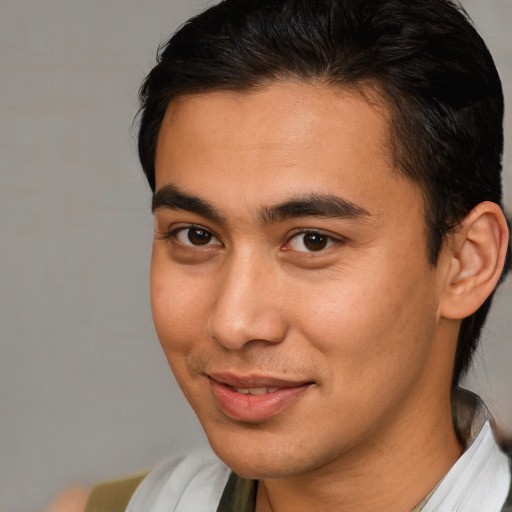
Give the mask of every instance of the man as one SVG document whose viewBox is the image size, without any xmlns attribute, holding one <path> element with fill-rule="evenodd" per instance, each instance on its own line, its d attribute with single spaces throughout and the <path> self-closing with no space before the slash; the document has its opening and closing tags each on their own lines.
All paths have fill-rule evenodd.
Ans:
<svg viewBox="0 0 512 512">
<path fill-rule="evenodd" d="M 140 159 L 152 190 L 155 233 L 151 274 L 151 297 L 156 331 L 177 381 L 200 420 L 214 452 L 167 461 L 122 495 L 129 512 L 192 511 L 464 511 L 497 512 L 510 506 L 510 466 L 494 440 L 487 411 L 477 397 L 456 387 L 469 365 L 495 289 L 504 271 L 509 235 L 501 206 L 502 102 L 501 84 L 489 52 L 461 9 L 447 0 L 224 0 L 188 22 L 171 38 L 141 89 Z M 93 491 L 86 510 L 111 510 L 107 504 L 109 486 Z"/>
</svg>

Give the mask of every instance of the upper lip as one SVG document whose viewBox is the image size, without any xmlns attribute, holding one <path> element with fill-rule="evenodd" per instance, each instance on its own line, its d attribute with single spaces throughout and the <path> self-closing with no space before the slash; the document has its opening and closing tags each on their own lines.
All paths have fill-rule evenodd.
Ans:
<svg viewBox="0 0 512 512">
<path fill-rule="evenodd" d="M 314 383 L 309 380 L 291 380 L 272 376 L 258 375 L 235 375 L 237 374 L 227 372 L 223 373 L 212 372 L 207 374 L 208 377 L 218 382 L 238 389 L 257 388 L 284 388 L 297 387 Z"/>
</svg>

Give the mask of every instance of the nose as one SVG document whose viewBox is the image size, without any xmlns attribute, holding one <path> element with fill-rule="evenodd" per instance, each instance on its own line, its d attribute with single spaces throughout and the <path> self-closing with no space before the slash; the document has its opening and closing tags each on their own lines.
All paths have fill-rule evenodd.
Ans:
<svg viewBox="0 0 512 512">
<path fill-rule="evenodd" d="M 240 349 L 250 342 L 258 341 L 273 344 L 283 341 L 287 332 L 287 324 L 283 310 L 282 295 L 278 279 L 271 263 L 263 259 L 247 253 L 245 257 L 241 255 L 233 256 L 224 266 L 218 277 L 217 293 L 210 314 L 207 325 L 210 337 L 229 350 L 235 350 Z"/>
</svg>

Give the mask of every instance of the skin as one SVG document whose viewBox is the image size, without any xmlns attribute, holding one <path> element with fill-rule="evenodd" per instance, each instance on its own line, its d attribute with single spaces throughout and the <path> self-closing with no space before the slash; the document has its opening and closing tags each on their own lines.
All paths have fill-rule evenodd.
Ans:
<svg viewBox="0 0 512 512">
<path fill-rule="evenodd" d="M 387 146 L 388 124 L 385 108 L 367 102 L 361 95 L 303 83 L 274 83 L 252 92 L 215 92 L 178 98 L 170 104 L 159 135 L 156 160 L 157 201 L 155 211 L 155 235 L 151 272 L 151 296 L 155 326 L 164 351 L 179 384 L 196 413 L 216 453 L 240 476 L 259 479 L 258 510 L 312 511 L 321 503 L 324 510 L 410 510 L 441 478 L 462 452 L 451 422 L 449 392 L 459 319 L 444 313 L 455 273 L 461 270 L 451 247 L 442 251 L 436 268 L 428 263 L 424 227 L 424 210 L 420 188 L 397 173 Z M 213 395 L 209 376 L 217 372 L 245 376 L 260 375 L 313 384 L 280 413 L 261 421 L 241 421 L 227 415 Z M 356 207 L 356 215 L 285 215 L 270 219 L 264 213 L 282 203 L 329 195 Z M 326 245 L 320 251 L 308 249 L 317 234 Z M 199 226 L 207 244 L 198 243 L 192 228 Z M 176 191 L 190 200 L 177 204 Z M 172 186 L 172 197 L 163 197 Z"/>
</svg>

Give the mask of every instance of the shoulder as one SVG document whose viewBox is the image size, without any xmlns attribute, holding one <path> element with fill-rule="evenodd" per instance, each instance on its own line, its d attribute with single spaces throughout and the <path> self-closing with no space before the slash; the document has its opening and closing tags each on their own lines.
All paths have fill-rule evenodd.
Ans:
<svg viewBox="0 0 512 512">
<path fill-rule="evenodd" d="M 502 452 L 508 457 L 510 476 L 510 487 L 507 499 L 505 504 L 501 512 L 512 512 L 512 437 L 497 429 L 494 424 L 494 433 L 498 444 Z"/>
<path fill-rule="evenodd" d="M 502 512 L 512 512 L 512 441 L 510 440 L 509 439 L 508 449 L 506 449 L 506 452 L 509 457 L 509 465 L 511 476 L 511 482 L 508 496 Z M 503 447 L 506 448 L 508 447 Z"/>
<path fill-rule="evenodd" d="M 170 458 L 151 471 L 116 480 L 108 481 L 95 486 L 89 496 L 85 512 L 141 512 L 190 512 L 190 510 L 200 510 L 204 512 L 215 511 L 231 471 L 208 449 L 185 456 Z"/>
<path fill-rule="evenodd" d="M 124 512 L 129 502 L 131 497 L 138 486 L 149 472 L 139 474 L 130 476 L 120 479 L 112 480 L 103 482 L 94 486 L 89 495 L 85 508 L 79 509 L 85 512 L 102 512 L 106 511 L 113 512 Z"/>
<path fill-rule="evenodd" d="M 147 512 L 190 512 L 190 510 L 200 510 L 206 512 L 215 512 L 230 473 L 229 467 L 225 466 L 211 450 L 197 451 L 189 455 L 167 460 L 147 475 L 137 488 L 130 501 L 126 512 L 139 512 L 143 510 Z"/>
<path fill-rule="evenodd" d="M 503 507 L 501 512 L 512 512 L 512 438 L 503 436 L 499 431 L 494 433 L 496 433 L 497 441 L 502 451 L 507 455 L 509 463 L 510 481 L 509 479 L 510 485 L 509 492 L 505 503 Z"/>
</svg>

